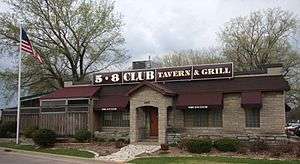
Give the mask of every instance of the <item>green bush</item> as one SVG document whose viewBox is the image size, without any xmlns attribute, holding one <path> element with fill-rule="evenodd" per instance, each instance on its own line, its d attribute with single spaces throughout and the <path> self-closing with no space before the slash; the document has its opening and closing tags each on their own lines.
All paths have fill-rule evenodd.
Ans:
<svg viewBox="0 0 300 164">
<path fill-rule="evenodd" d="M 225 152 L 234 152 L 238 151 L 240 144 L 239 140 L 227 138 L 223 138 L 223 139 L 216 140 L 214 143 L 214 147 L 218 150 Z"/>
<path fill-rule="evenodd" d="M 85 129 L 83 129 L 78 131 L 77 131 L 74 136 L 75 139 L 80 142 L 85 142 L 90 140 L 92 136 L 92 133 L 89 131 Z"/>
<path fill-rule="evenodd" d="M 6 122 L 2 122 L 0 125 L 0 138 L 6 138 L 15 137 L 16 131 L 16 122 L 14 121 L 8 121 Z"/>
<path fill-rule="evenodd" d="M 24 128 L 23 135 L 27 138 L 33 138 L 33 135 L 36 130 L 38 130 L 38 127 L 29 127 L 25 129 Z"/>
<path fill-rule="evenodd" d="M 186 142 L 186 146 L 185 146 L 189 152 L 193 153 L 197 153 L 199 154 L 203 153 L 207 153 L 211 151 L 213 145 L 211 140 L 207 139 L 191 139 Z"/>
<path fill-rule="evenodd" d="M 33 134 L 33 140 L 35 144 L 40 146 L 43 147 L 49 147 L 54 146 L 54 145 L 56 141 L 56 135 L 54 131 L 47 129 L 38 129 L 40 130 L 36 130 Z"/>
<path fill-rule="evenodd" d="M 250 144 L 250 151 L 253 152 L 257 152 L 266 151 L 270 150 L 270 146 L 266 141 L 262 140 L 257 140 L 253 142 Z"/>
</svg>

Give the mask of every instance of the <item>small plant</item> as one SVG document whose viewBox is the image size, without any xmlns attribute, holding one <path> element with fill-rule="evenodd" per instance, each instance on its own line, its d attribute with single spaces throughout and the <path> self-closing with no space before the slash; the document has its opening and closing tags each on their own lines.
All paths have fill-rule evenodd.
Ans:
<svg viewBox="0 0 300 164">
<path fill-rule="evenodd" d="M 238 140 L 234 139 L 227 138 L 223 138 L 223 139 L 216 140 L 214 143 L 214 147 L 218 150 L 225 152 L 235 152 L 239 149 L 240 143 Z"/>
<path fill-rule="evenodd" d="M 187 149 L 186 145 L 187 147 L 187 141 L 188 143 L 189 139 L 184 138 L 182 139 L 178 142 L 177 147 L 183 150 Z"/>
<path fill-rule="evenodd" d="M 77 131 L 74 136 L 75 139 L 80 142 L 86 142 L 90 140 L 92 136 L 92 133 L 89 131 L 85 129 L 80 129 L 82 130 Z"/>
<path fill-rule="evenodd" d="M 35 127 L 31 127 L 24 129 L 23 134 L 26 138 L 33 138 L 33 135 L 36 130 L 38 130 L 38 127 L 34 126 Z"/>
<path fill-rule="evenodd" d="M 105 142 L 107 140 L 104 138 L 96 138 L 95 140 L 98 142 Z"/>
<path fill-rule="evenodd" d="M 186 142 L 186 146 L 185 146 L 189 152 L 193 153 L 197 153 L 199 154 L 203 153 L 207 153 L 211 151 L 213 145 L 211 140 L 207 139 L 191 139 Z"/>
<path fill-rule="evenodd" d="M 115 138 L 111 138 L 107 140 L 110 142 L 115 142 L 117 140 Z"/>
<path fill-rule="evenodd" d="M 54 131 L 47 129 L 38 129 L 40 130 L 36 130 L 33 134 L 33 140 L 35 144 L 40 146 L 43 147 L 49 147 L 54 146 L 54 145 L 56 141 L 56 135 Z"/>
<path fill-rule="evenodd" d="M 127 145 L 126 140 L 124 139 L 118 139 L 115 143 L 115 147 L 117 148 L 121 148 Z"/>
<path fill-rule="evenodd" d="M 16 122 L 14 121 L 8 121 L 6 122 L 2 122 L 0 125 L 0 138 L 2 138 L 15 137 L 16 131 Z"/>
<path fill-rule="evenodd" d="M 162 151 L 166 151 L 169 150 L 169 145 L 167 144 L 161 144 L 161 149 Z"/>
<path fill-rule="evenodd" d="M 253 142 L 250 144 L 250 150 L 251 152 L 255 152 L 268 151 L 270 148 L 269 144 L 267 143 L 263 140 L 257 140 Z"/>
</svg>

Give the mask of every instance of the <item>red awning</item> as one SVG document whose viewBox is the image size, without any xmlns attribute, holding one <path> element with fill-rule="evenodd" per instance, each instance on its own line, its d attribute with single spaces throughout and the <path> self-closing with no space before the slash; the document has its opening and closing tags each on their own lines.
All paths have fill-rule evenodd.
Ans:
<svg viewBox="0 0 300 164">
<path fill-rule="evenodd" d="M 260 108 L 262 107 L 262 103 L 261 92 L 257 91 L 256 92 L 252 91 L 254 92 L 242 92 L 241 97 L 241 106 L 244 108 Z"/>
<path fill-rule="evenodd" d="M 223 107 L 223 94 L 221 93 L 216 92 L 214 93 L 204 93 L 186 94 L 179 94 L 176 104 L 177 108 L 182 109 L 198 109 L 213 108 L 217 108 L 222 109 Z"/>
<path fill-rule="evenodd" d="M 95 100 L 95 109 L 98 110 L 122 110 L 126 109 L 126 108 L 129 103 L 129 98 L 127 96 L 119 95 L 106 95 L 108 96 L 103 96 L 99 98 L 101 99 Z"/>
</svg>

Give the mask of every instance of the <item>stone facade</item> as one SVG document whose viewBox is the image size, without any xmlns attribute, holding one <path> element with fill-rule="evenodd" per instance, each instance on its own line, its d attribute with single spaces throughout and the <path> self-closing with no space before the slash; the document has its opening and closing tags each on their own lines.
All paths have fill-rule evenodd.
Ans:
<svg viewBox="0 0 300 164">
<path fill-rule="evenodd" d="M 223 127 L 184 127 L 183 135 L 188 137 L 195 136 L 204 136 L 213 138 L 214 137 L 228 137 L 249 138 L 258 137 L 262 138 L 271 137 L 280 137 L 285 136 L 285 132 L 284 128 L 285 124 L 285 113 L 284 102 L 285 94 L 282 92 L 262 92 L 262 107 L 260 110 L 260 127 L 253 127 L 255 128 L 246 127 L 245 109 L 241 107 L 241 93 L 228 94 L 224 94 L 224 101 L 223 99 L 224 107 L 222 112 L 223 118 Z M 182 123 L 177 122 L 178 128 L 182 128 L 185 122 L 181 119 L 176 119 Z M 181 114 L 178 110 L 176 113 Z M 176 117 L 181 118 L 181 116 Z"/>
<path fill-rule="evenodd" d="M 222 127 L 184 127 L 184 110 L 176 108 L 174 104 L 174 97 L 166 96 L 146 86 L 144 86 L 130 96 L 130 128 L 119 129 L 123 131 L 129 131 L 129 137 L 131 142 L 133 143 L 142 141 L 145 124 L 145 114 L 143 111 L 143 107 L 148 106 L 155 107 L 158 111 L 158 143 L 172 143 L 172 140 L 178 140 L 177 133 L 175 138 L 173 134 L 167 134 L 167 128 L 173 128 L 182 129 L 179 133 L 181 137 L 207 137 L 211 138 L 232 137 L 244 140 L 264 139 L 269 140 L 286 139 L 284 127 L 285 125 L 285 92 L 262 92 L 262 107 L 260 110 L 260 127 L 250 128 L 246 126 L 245 110 L 241 106 L 241 93 L 224 93 L 223 96 L 222 123 Z M 110 131 L 113 129 L 102 129 L 105 131 Z M 168 106 L 170 111 L 168 113 Z"/>
<path fill-rule="evenodd" d="M 141 131 L 143 127 L 144 123 L 144 118 L 143 114 L 142 107 L 147 106 L 149 106 L 156 107 L 158 111 L 158 142 L 161 143 L 166 143 L 166 139 L 167 119 L 167 110 L 168 106 L 172 106 L 173 101 L 172 97 L 162 95 L 162 94 L 154 90 L 153 90 L 146 86 L 140 88 L 137 92 L 130 96 L 130 141 L 134 143 L 140 141 Z"/>
</svg>

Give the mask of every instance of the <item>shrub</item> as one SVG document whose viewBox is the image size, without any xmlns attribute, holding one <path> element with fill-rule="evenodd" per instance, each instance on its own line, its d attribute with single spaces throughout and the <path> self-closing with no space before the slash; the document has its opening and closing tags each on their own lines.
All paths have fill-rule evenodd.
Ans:
<svg viewBox="0 0 300 164">
<path fill-rule="evenodd" d="M 270 148 L 269 144 L 267 143 L 263 140 L 257 140 L 253 142 L 250 144 L 250 150 L 251 152 L 255 152 L 268 151 Z"/>
<path fill-rule="evenodd" d="M 25 129 L 24 128 L 23 135 L 27 138 L 33 138 L 33 135 L 36 130 L 38 130 L 38 127 L 30 127 Z"/>
<path fill-rule="evenodd" d="M 89 131 L 85 129 L 80 129 L 82 130 L 77 131 L 74 136 L 75 139 L 80 142 L 85 142 L 90 140 L 92 136 L 92 133 Z"/>
<path fill-rule="evenodd" d="M 127 141 L 126 140 L 121 138 L 122 139 L 118 139 L 115 143 L 115 147 L 117 148 L 121 148 L 127 145 Z"/>
<path fill-rule="evenodd" d="M 185 149 L 187 149 L 186 145 L 187 147 L 187 141 L 188 143 L 189 139 L 184 138 L 182 139 L 178 142 L 178 143 L 177 147 L 184 150 Z"/>
<path fill-rule="evenodd" d="M 33 134 L 33 140 L 35 144 L 40 146 L 43 147 L 49 147 L 54 145 L 56 141 L 56 135 L 54 131 L 47 129 L 38 129 L 40 130 L 36 130 Z"/>
<path fill-rule="evenodd" d="M 169 150 L 169 145 L 165 144 L 161 144 L 161 150 L 165 151 Z"/>
<path fill-rule="evenodd" d="M 105 142 L 107 140 L 105 138 L 101 138 L 99 137 L 95 139 L 97 142 Z"/>
<path fill-rule="evenodd" d="M 115 138 L 112 138 L 108 139 L 108 142 L 115 142 L 117 140 Z"/>
<path fill-rule="evenodd" d="M 14 137 L 16 133 L 16 122 L 14 121 L 9 121 L 5 122 L 2 122 L 0 125 L 0 137 L 3 138 L 10 137 Z"/>
<path fill-rule="evenodd" d="M 207 139 L 191 139 L 186 142 L 186 146 L 185 146 L 189 152 L 194 153 L 206 153 L 210 152 L 213 145 L 211 140 Z"/>
<path fill-rule="evenodd" d="M 238 140 L 234 139 L 227 138 L 223 138 L 223 139 L 216 140 L 214 143 L 214 147 L 218 150 L 225 152 L 235 152 L 239 149 L 240 143 Z"/>
</svg>

